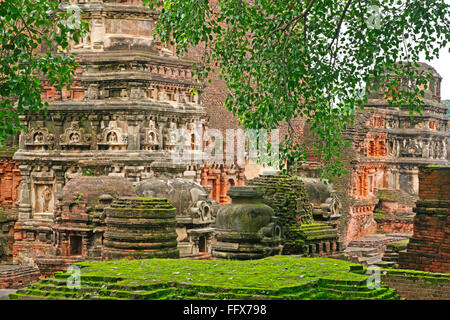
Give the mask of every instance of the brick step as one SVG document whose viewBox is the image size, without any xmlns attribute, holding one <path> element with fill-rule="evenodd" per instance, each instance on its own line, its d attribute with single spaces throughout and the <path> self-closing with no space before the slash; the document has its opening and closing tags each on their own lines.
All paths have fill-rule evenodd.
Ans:
<svg viewBox="0 0 450 320">
<path fill-rule="evenodd" d="M 374 265 L 378 266 L 382 268 L 395 268 L 397 265 L 397 261 L 387 261 L 381 260 L 383 261 L 376 262 Z"/>
<path fill-rule="evenodd" d="M 366 288 L 368 290 L 366 291 L 342 291 L 342 289 L 331 289 L 325 288 L 324 290 L 330 293 L 341 295 L 346 298 L 364 298 L 368 299 L 372 298 L 376 298 L 381 295 L 387 294 L 390 290 L 387 288 L 383 287 L 379 289 L 370 290 Z"/>
<path fill-rule="evenodd" d="M 381 261 L 381 256 L 379 255 L 375 257 L 364 257 L 359 259 L 359 263 L 365 266 L 368 266 L 373 265 Z"/>
<path fill-rule="evenodd" d="M 352 256 L 362 257 L 371 254 L 378 254 L 378 250 L 375 248 L 356 247 L 347 247 L 344 251 L 344 253 L 346 253 Z"/>
</svg>

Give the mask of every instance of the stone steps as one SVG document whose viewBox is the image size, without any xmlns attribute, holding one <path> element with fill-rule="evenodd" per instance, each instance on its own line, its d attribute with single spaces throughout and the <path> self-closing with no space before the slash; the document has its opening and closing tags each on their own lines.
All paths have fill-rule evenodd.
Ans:
<svg viewBox="0 0 450 320">
<path fill-rule="evenodd" d="M 379 234 L 369 235 L 369 236 L 359 239 L 351 241 L 343 252 L 350 256 L 352 261 L 363 264 L 365 266 L 372 265 L 394 266 L 398 260 L 398 250 L 406 246 L 407 241 L 410 236 L 409 234 L 399 233 L 390 233 L 385 235 Z"/>
<path fill-rule="evenodd" d="M 58 273 L 56 278 L 49 278 L 33 284 L 10 295 L 11 300 L 50 300 L 54 299 L 65 300 L 81 299 L 92 300 L 151 300 L 158 299 L 209 300 L 220 299 L 261 300 L 274 299 L 289 300 L 312 299 L 381 299 L 394 299 L 398 298 L 394 291 L 384 285 L 376 289 L 369 289 L 364 281 L 329 279 L 320 280 L 315 283 L 280 289 L 273 289 L 263 290 L 248 288 L 225 288 L 181 283 L 177 284 L 157 283 L 150 284 L 145 287 L 122 283 L 120 278 L 86 277 L 81 276 L 81 289 L 69 288 L 66 282 L 68 274 Z"/>
</svg>

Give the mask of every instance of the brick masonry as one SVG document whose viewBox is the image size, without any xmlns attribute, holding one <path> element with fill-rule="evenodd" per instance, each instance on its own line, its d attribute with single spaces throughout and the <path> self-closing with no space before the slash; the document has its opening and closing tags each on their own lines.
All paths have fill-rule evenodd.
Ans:
<svg viewBox="0 0 450 320">
<path fill-rule="evenodd" d="M 13 233 L 14 225 L 17 219 L 18 210 L 17 203 L 19 196 L 18 188 L 20 188 L 21 180 L 20 170 L 18 168 L 18 163 L 12 160 L 12 156 L 16 150 L 12 145 L 17 137 L 10 137 L 6 143 L 6 147 L 0 148 L 0 263 L 8 263 L 12 261 Z"/>
<path fill-rule="evenodd" d="M 28 266 L 0 265 L 0 289 L 4 289 L 19 288 L 23 287 L 29 283 L 39 280 L 40 274 L 39 269 Z"/>
<path fill-rule="evenodd" d="M 414 219 L 414 233 L 408 245 L 406 253 L 400 253 L 399 260 L 399 267 L 406 269 L 413 269 L 426 271 L 450 273 L 450 167 L 430 167 L 421 168 L 419 175 L 419 195 L 420 199 L 417 203 L 415 209 L 416 215 Z"/>
<path fill-rule="evenodd" d="M 389 270 L 386 274 L 382 276 L 382 282 L 397 291 L 401 298 L 408 300 L 450 300 L 450 275 L 427 272 L 396 270 Z"/>
</svg>

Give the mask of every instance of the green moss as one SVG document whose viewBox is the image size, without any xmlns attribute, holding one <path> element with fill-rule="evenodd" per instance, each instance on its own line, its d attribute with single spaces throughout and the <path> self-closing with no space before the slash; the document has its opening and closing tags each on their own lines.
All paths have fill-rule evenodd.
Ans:
<svg viewBox="0 0 450 320">
<path fill-rule="evenodd" d="M 126 299 L 295 299 L 394 299 L 399 297 L 392 290 L 383 285 L 380 289 L 369 290 L 366 285 L 368 275 L 350 271 L 360 269 L 359 265 L 339 260 L 324 258 L 306 258 L 290 256 L 275 256 L 259 260 L 247 261 L 164 259 L 129 260 L 77 263 L 81 268 L 81 290 L 68 289 L 64 281 L 71 275 L 63 272 L 56 273 L 54 278 L 42 280 L 11 296 L 11 299 L 21 299 L 27 296 L 36 296 L 48 298 L 101 299 L 105 298 Z"/>
<path fill-rule="evenodd" d="M 389 249 L 393 251 L 394 252 L 398 253 L 399 251 L 406 250 L 407 246 L 409 242 L 409 239 L 405 239 L 407 240 L 403 240 L 392 242 L 387 244 L 387 249 Z"/>
<path fill-rule="evenodd" d="M 287 255 L 292 254 L 304 254 L 306 235 L 299 224 L 306 224 L 313 223 L 312 209 L 303 182 L 295 177 L 284 175 L 278 175 L 276 176 L 270 176 L 255 178 L 248 183 L 262 187 L 265 191 L 263 199 L 264 203 L 270 206 L 274 211 L 283 227 L 284 234 L 283 249 L 283 254 Z"/>
</svg>

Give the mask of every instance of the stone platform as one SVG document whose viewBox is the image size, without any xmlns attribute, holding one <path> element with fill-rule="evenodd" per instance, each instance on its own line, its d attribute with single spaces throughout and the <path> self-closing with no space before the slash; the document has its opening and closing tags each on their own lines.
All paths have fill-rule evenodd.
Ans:
<svg viewBox="0 0 450 320">
<path fill-rule="evenodd" d="M 0 289 L 13 289 L 20 288 L 24 287 L 30 283 L 39 280 L 40 274 L 39 269 L 28 266 L 20 265 L 0 265 Z"/>
<path fill-rule="evenodd" d="M 370 265 L 389 266 L 393 266 L 395 262 L 384 260 L 383 257 L 390 244 L 399 242 L 400 241 L 408 240 L 411 236 L 411 234 L 405 233 L 388 233 L 386 234 L 373 234 L 350 242 L 344 252 L 350 256 L 352 262 L 360 263 L 366 266 Z"/>
</svg>

